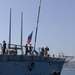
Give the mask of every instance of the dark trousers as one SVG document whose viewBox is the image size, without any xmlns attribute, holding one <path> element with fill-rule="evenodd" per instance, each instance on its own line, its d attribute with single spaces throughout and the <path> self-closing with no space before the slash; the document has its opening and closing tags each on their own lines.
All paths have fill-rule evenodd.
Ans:
<svg viewBox="0 0 75 75">
<path fill-rule="evenodd" d="M 27 53 L 31 51 L 27 50 L 26 49 L 25 55 L 29 54 Z"/>
<path fill-rule="evenodd" d="M 3 54 L 5 54 L 5 48 L 6 50 L 5 46 L 2 51 Z"/>
</svg>

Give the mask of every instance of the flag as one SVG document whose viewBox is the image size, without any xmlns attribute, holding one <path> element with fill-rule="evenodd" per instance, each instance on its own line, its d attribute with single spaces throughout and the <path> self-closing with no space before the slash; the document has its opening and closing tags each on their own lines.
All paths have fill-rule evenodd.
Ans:
<svg viewBox="0 0 75 75">
<path fill-rule="evenodd" d="M 32 39 L 32 38 L 33 30 L 26 40 L 26 41 L 29 45 L 30 43 Z"/>
</svg>

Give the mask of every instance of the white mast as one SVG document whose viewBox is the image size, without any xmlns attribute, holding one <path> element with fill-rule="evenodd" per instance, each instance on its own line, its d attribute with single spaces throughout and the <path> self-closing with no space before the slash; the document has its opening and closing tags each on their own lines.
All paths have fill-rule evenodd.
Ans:
<svg viewBox="0 0 75 75">
<path fill-rule="evenodd" d="M 35 52 L 36 42 L 37 36 L 38 26 L 40 13 L 41 3 L 42 0 L 40 0 L 40 3 L 38 11 L 37 22 L 35 35 L 34 46 L 34 50 Z"/>
<path fill-rule="evenodd" d="M 23 55 L 23 50 L 22 46 L 23 42 L 22 44 L 23 38 L 23 12 L 21 12 L 21 47 L 22 53 Z"/>
<path fill-rule="evenodd" d="M 10 50 L 11 38 L 11 7 L 10 9 L 10 16 L 9 27 L 9 43 L 8 47 Z"/>
</svg>

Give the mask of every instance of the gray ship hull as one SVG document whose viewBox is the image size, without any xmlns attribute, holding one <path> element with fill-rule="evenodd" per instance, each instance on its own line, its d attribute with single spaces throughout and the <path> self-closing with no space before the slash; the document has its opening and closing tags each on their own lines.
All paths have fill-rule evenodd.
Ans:
<svg viewBox="0 0 75 75">
<path fill-rule="evenodd" d="M 60 73 L 58 75 L 60 75 L 64 62 L 65 61 L 61 58 L 46 57 L 38 56 L 32 56 L 18 55 L 0 55 L 0 75 L 57 75 L 55 74 L 53 73 Z"/>
</svg>

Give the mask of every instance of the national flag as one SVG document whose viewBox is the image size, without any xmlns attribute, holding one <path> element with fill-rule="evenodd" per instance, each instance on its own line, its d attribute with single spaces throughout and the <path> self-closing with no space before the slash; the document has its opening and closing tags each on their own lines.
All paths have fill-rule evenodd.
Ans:
<svg viewBox="0 0 75 75">
<path fill-rule="evenodd" d="M 26 40 L 26 41 L 29 45 L 30 43 L 32 39 L 32 38 L 33 30 Z"/>
</svg>

